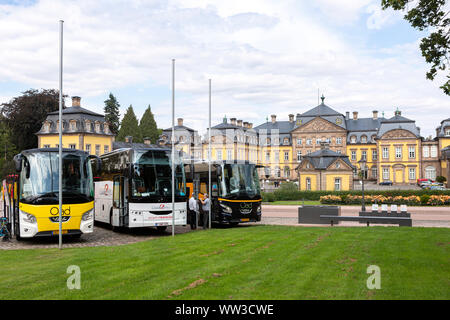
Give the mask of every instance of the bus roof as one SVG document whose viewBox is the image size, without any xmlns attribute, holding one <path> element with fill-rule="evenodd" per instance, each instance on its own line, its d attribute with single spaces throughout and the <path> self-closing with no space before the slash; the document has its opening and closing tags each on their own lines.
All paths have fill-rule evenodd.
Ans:
<svg viewBox="0 0 450 320">
<path fill-rule="evenodd" d="M 21 151 L 20 153 L 25 155 L 28 154 L 40 153 L 49 152 L 59 152 L 59 148 L 36 148 L 32 149 L 29 149 Z M 70 153 L 80 155 L 88 155 L 88 153 L 84 151 L 76 149 L 67 148 L 63 148 L 62 151 L 62 152 L 66 153 Z"/>
<path fill-rule="evenodd" d="M 100 156 L 101 157 L 107 156 L 119 153 L 124 152 L 131 150 L 136 151 L 150 151 L 154 150 L 163 151 L 171 151 L 171 148 L 157 146 L 155 145 L 151 145 L 153 146 L 145 147 L 129 147 L 119 148 L 111 151 Z"/>
</svg>

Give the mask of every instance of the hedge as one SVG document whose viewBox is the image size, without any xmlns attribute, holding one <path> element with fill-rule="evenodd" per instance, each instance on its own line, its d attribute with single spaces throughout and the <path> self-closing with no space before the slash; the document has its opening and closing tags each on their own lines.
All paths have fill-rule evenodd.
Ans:
<svg viewBox="0 0 450 320">
<path fill-rule="evenodd" d="M 281 188 L 273 192 L 262 192 L 262 196 L 263 202 L 270 202 L 287 200 L 294 201 L 308 200 L 313 201 L 319 201 L 320 197 L 329 195 L 340 196 L 352 195 L 353 196 L 358 196 L 363 195 L 361 191 L 354 190 L 346 191 L 304 191 L 292 190 L 292 188 Z M 423 197 L 421 196 L 444 195 L 450 195 L 450 190 L 379 190 L 366 190 L 363 194 L 374 196 L 378 195 L 383 196 L 390 197 L 403 196 L 401 197 L 416 196 Z"/>
</svg>

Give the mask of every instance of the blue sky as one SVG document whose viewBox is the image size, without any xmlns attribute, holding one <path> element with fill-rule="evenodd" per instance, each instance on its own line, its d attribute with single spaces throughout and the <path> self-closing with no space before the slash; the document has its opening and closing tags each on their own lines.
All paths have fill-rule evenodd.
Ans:
<svg viewBox="0 0 450 320">
<path fill-rule="evenodd" d="M 303 1 L 239 0 L 217 1 L 203 0 L 57 1 L 53 0 L 17 1 L 0 0 L 0 104 L 30 88 L 58 88 L 58 20 L 64 19 L 64 94 L 82 96 L 82 106 L 102 113 L 104 101 L 112 91 L 121 105 L 121 114 L 131 103 L 139 117 L 151 105 L 159 126 L 165 128 L 171 126 L 171 59 L 176 58 L 176 117 L 184 117 L 186 125 L 204 132 L 207 124 L 208 78 L 213 82 L 213 122 L 222 121 L 224 115 L 259 124 L 272 114 L 277 114 L 279 120 L 287 120 L 288 114 L 304 112 L 317 104 L 317 89 L 326 96 L 325 103 L 341 112 L 356 111 L 367 118 L 375 108 L 390 118 L 396 108 L 400 108 L 405 116 L 416 120 L 424 135 L 432 135 L 441 120 L 450 117 L 449 98 L 438 88 L 442 79 L 432 82 L 424 79 L 428 67 L 420 55 L 419 42 L 423 34 L 413 29 L 402 18 L 404 13 L 380 9 L 380 0 L 329 0 Z"/>
</svg>

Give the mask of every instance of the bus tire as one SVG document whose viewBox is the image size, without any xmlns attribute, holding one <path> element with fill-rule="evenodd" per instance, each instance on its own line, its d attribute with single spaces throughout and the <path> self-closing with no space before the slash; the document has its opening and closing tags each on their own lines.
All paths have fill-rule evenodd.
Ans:
<svg viewBox="0 0 450 320">
<path fill-rule="evenodd" d="M 160 232 L 166 231 L 167 227 L 168 226 L 158 226 L 156 227 L 158 231 L 162 231 Z"/>
</svg>

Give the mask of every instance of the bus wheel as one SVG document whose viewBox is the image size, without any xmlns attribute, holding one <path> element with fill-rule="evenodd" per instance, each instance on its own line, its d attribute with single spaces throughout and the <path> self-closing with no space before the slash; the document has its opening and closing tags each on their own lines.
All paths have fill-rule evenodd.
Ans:
<svg viewBox="0 0 450 320">
<path fill-rule="evenodd" d="M 165 231 L 167 228 L 167 226 L 157 226 L 157 230 L 160 231 Z"/>
</svg>

